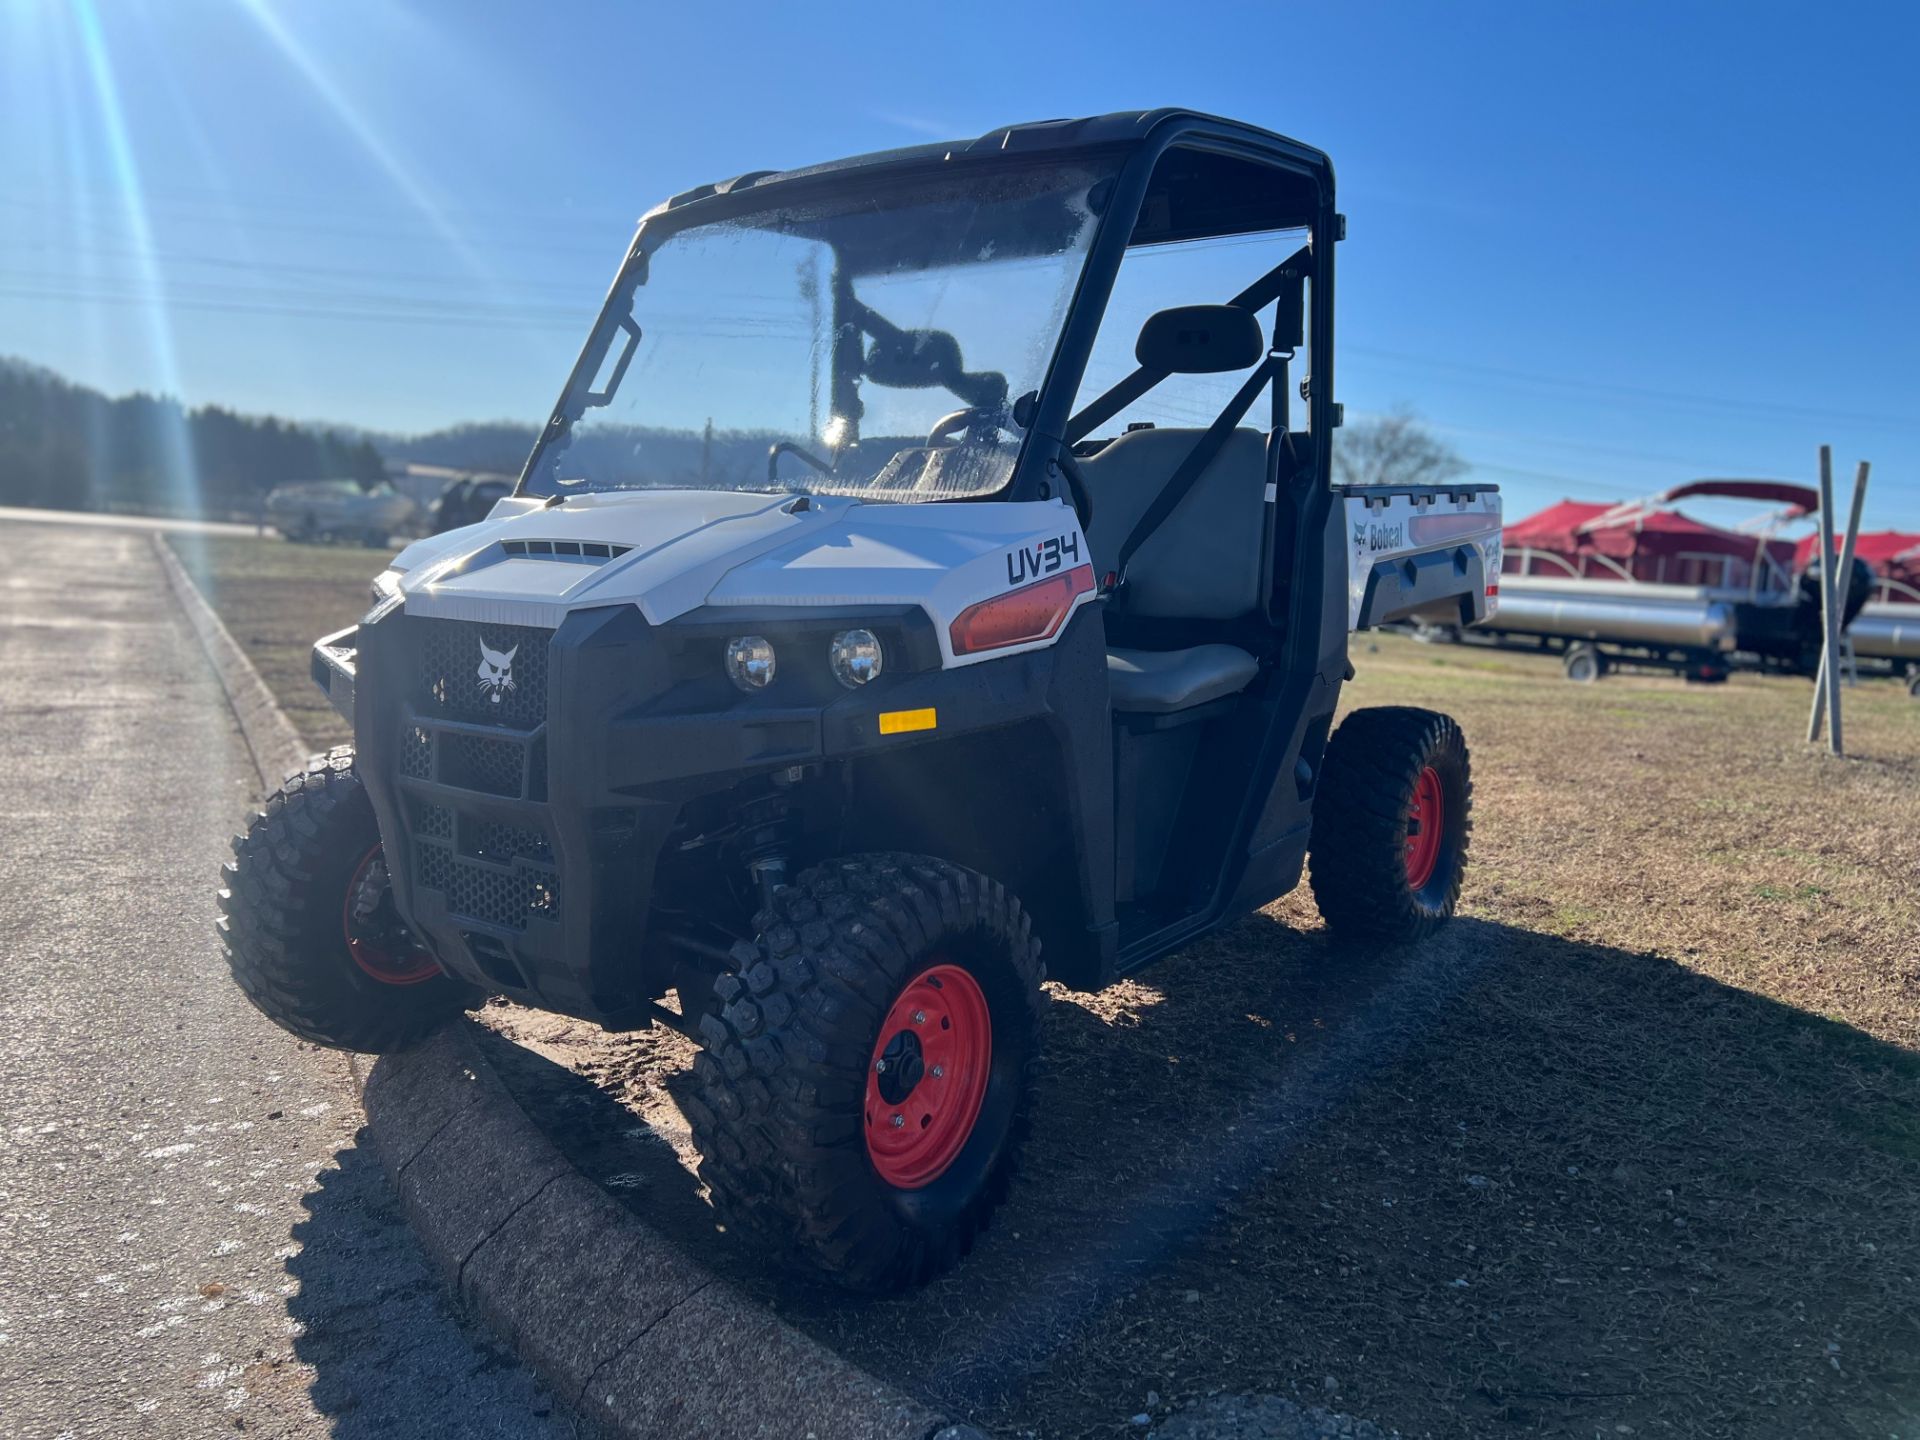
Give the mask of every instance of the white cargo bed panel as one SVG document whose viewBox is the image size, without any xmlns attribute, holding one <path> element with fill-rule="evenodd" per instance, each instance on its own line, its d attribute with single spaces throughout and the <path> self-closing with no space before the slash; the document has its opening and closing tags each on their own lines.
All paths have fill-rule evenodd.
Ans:
<svg viewBox="0 0 1920 1440">
<path fill-rule="evenodd" d="M 1483 621 L 1492 617 L 1497 607 L 1501 562 L 1502 507 L 1497 489 L 1489 486 L 1342 486 L 1349 539 L 1348 593 L 1350 630 L 1359 626 L 1369 576 L 1378 562 L 1471 543 L 1479 550 L 1485 581 Z"/>
</svg>

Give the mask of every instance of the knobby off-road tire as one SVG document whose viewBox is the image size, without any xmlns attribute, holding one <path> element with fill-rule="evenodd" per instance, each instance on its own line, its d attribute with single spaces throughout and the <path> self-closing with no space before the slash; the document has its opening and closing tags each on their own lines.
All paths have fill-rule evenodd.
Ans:
<svg viewBox="0 0 1920 1440">
<path fill-rule="evenodd" d="M 721 1014 L 706 1016 L 687 1114 L 702 1160 L 699 1172 L 725 1225 L 776 1258 L 805 1261 L 848 1288 L 880 1293 L 923 1283 L 965 1255 L 1009 1190 L 1029 1124 L 1028 1105 L 1041 1054 L 1043 968 L 1025 909 L 997 882 L 954 864 L 916 855 L 862 855 L 804 870 L 756 919 L 758 942 L 735 947 L 740 969 L 715 984 Z"/>
<path fill-rule="evenodd" d="M 251 1002 L 272 1021 L 304 1041 L 371 1054 L 403 1049 L 482 997 L 473 988 L 446 976 L 400 925 L 389 896 L 367 905 L 367 914 L 355 914 L 358 903 L 381 894 L 378 826 L 370 802 L 354 769 L 353 750 L 344 746 L 310 760 L 305 770 L 289 777 L 233 845 L 236 859 L 222 867 L 219 928 L 231 974 Z"/>
<path fill-rule="evenodd" d="M 1355 711 L 1340 724 L 1329 744 L 1314 802 L 1310 844 L 1310 881 L 1319 911 L 1336 935 L 1392 943 L 1423 939 L 1453 915 L 1462 884 L 1471 828 L 1471 781 L 1468 749 L 1458 725 L 1447 715 L 1410 707 L 1383 707 Z"/>
</svg>

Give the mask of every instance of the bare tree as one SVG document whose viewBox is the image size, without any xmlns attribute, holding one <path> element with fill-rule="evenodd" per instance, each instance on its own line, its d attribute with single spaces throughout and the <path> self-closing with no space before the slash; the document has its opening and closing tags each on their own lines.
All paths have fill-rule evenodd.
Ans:
<svg viewBox="0 0 1920 1440">
<path fill-rule="evenodd" d="M 1351 485 L 1386 485 L 1439 484 L 1460 476 L 1468 467 L 1460 455 L 1428 430 L 1410 409 L 1399 407 L 1384 416 L 1347 425 L 1336 431 L 1333 460 L 1336 481 Z"/>
</svg>

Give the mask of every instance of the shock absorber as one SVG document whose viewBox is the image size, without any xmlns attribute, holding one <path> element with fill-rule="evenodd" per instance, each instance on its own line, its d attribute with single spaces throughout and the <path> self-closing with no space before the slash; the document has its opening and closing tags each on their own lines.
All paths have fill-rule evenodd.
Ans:
<svg viewBox="0 0 1920 1440">
<path fill-rule="evenodd" d="M 757 891 L 760 907 L 771 906 L 774 892 L 787 881 L 791 848 L 791 806 L 785 788 L 776 784 L 776 788 L 744 803 L 736 814 L 739 854 Z"/>
</svg>

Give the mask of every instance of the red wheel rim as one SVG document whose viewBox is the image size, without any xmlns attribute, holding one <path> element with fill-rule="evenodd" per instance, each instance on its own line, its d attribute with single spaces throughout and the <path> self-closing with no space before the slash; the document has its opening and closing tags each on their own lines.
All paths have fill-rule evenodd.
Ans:
<svg viewBox="0 0 1920 1440">
<path fill-rule="evenodd" d="M 347 885 L 342 914 L 342 930 L 352 959 L 365 974 L 382 983 L 394 985 L 412 985 L 431 979 L 441 973 L 441 968 L 430 952 L 416 944 L 400 947 L 363 935 L 366 924 L 356 913 L 356 904 L 374 866 L 381 859 L 381 847 L 376 843 L 358 863 Z"/>
<path fill-rule="evenodd" d="M 897 1189 L 919 1189 L 933 1182 L 951 1166 L 968 1142 L 985 1098 L 992 1053 L 992 1023 L 985 996 L 973 976 L 958 966 L 942 963 L 924 970 L 905 987 L 885 1016 L 869 1061 L 864 1117 L 868 1154 L 878 1176 Z"/>
<path fill-rule="evenodd" d="M 1409 886 L 1417 891 L 1430 880 L 1439 857 L 1444 833 L 1445 811 L 1444 791 L 1438 773 L 1430 766 L 1423 768 L 1417 780 L 1408 813 L 1405 864 Z"/>
</svg>

